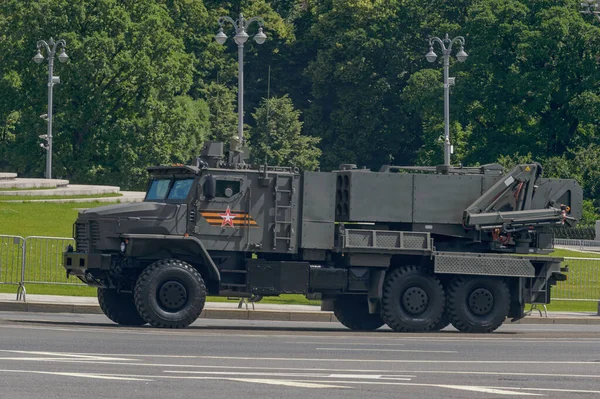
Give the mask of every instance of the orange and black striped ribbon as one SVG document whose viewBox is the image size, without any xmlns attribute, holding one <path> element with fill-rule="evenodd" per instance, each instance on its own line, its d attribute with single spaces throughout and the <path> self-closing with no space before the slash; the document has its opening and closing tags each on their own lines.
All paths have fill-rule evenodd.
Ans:
<svg viewBox="0 0 600 399">
<path fill-rule="evenodd" d="M 245 226 L 255 227 L 259 227 L 255 220 L 247 213 L 231 212 L 229 213 L 234 217 L 232 221 L 233 225 L 242 227 Z M 211 226 L 222 226 L 224 218 L 220 215 L 225 215 L 227 211 L 214 211 L 202 211 L 201 214 Z"/>
</svg>

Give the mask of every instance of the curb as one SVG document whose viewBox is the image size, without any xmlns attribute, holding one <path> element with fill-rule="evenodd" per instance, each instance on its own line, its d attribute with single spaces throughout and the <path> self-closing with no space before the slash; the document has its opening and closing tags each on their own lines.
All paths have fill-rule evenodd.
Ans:
<svg viewBox="0 0 600 399">
<path fill-rule="evenodd" d="M 296 311 L 229 309 L 203 309 L 200 318 L 208 319 L 220 319 L 266 321 L 316 322 L 338 322 L 332 311 Z M 58 303 L 6 301 L 0 301 L 0 312 L 20 312 L 53 313 L 96 314 L 102 314 L 101 308 L 97 305 L 68 304 Z M 508 320 L 507 324 L 541 324 L 582 325 L 600 325 L 600 317 L 588 316 L 590 317 L 526 317 L 513 323 Z"/>
<path fill-rule="evenodd" d="M 199 318 L 212 319 L 219 319 L 267 321 L 299 321 L 322 322 L 338 322 L 332 312 L 328 312 L 265 310 L 225 309 L 213 309 L 209 308 L 203 310 Z M 10 301 L 0 301 L 0 312 L 23 312 L 46 313 L 63 313 L 86 314 L 102 314 L 101 308 L 97 305 L 66 304 L 56 303 L 32 302 Z"/>
</svg>

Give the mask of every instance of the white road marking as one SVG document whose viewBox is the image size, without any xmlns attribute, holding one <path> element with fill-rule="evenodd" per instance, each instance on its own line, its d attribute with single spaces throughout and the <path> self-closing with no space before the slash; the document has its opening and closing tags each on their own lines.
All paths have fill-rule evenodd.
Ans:
<svg viewBox="0 0 600 399">
<path fill-rule="evenodd" d="M 276 367 L 278 368 L 255 366 L 240 366 L 179 364 L 149 363 L 136 363 L 102 362 L 60 358 L 28 357 L 0 357 L 0 360 L 29 361 L 46 361 L 64 363 L 90 364 L 107 365 L 122 365 L 152 367 L 169 367 L 190 368 L 203 369 L 201 368 L 232 370 L 274 370 L 326 372 L 352 372 L 361 373 L 367 371 L 374 373 L 387 373 L 392 371 L 396 373 L 431 374 L 470 375 L 514 376 L 530 376 L 564 378 L 600 378 L 600 375 L 594 374 L 570 374 L 544 373 L 523 371 L 519 372 L 506 372 L 494 371 L 490 372 L 480 371 L 460 371 L 438 370 L 402 370 L 376 369 L 372 370 L 358 369 L 316 368 L 288 367 Z M 157 355 L 155 356 L 161 358 L 166 357 L 181 358 L 197 358 L 197 356 Z M 128 354 L 128 357 L 153 357 L 156 355 L 142 355 Z M 398 376 L 402 378 L 413 378 L 417 376 L 408 374 Z"/>
<path fill-rule="evenodd" d="M 541 388 L 520 388 L 524 390 L 539 391 L 558 392 L 579 393 L 580 393 L 600 394 L 600 390 L 590 390 L 568 389 L 561 389 Z"/>
<path fill-rule="evenodd" d="M 543 396 L 540 394 L 534 394 L 530 393 L 518 392 L 502 389 L 491 388 L 478 386 L 451 385 L 434 385 L 441 388 L 446 388 L 451 389 L 468 391 L 486 393 L 503 395 L 526 396 Z"/>
<path fill-rule="evenodd" d="M 420 374 L 434 374 L 473 375 L 481 375 L 504 376 L 529 376 L 546 377 L 569 378 L 571 377 L 576 378 L 600 378 L 600 375 L 576 374 L 566 374 L 544 373 L 533 373 L 524 371 L 522 372 L 501 372 L 495 371 L 491 372 L 471 371 L 461 371 L 429 370 L 410 370 L 411 373 Z M 377 372 L 380 370 L 369 370 L 372 372 Z M 396 372 L 403 372 L 397 370 L 393 370 Z"/>
<path fill-rule="evenodd" d="M 278 385 L 291 387 L 306 388 L 336 388 L 351 389 L 351 387 L 336 385 L 325 384 L 308 382 L 301 382 L 281 380 L 265 379 L 248 379 L 232 378 L 228 378 L 229 381 L 234 381 L 252 383 L 258 383 L 272 385 Z"/>
<path fill-rule="evenodd" d="M 600 366 L 600 362 L 592 361 L 570 361 L 556 360 L 550 361 L 520 360 L 426 360 L 404 359 L 363 359 L 341 358 L 336 359 L 330 358 L 294 358 L 264 357 L 247 357 L 225 356 L 199 355 L 195 359 L 228 360 L 234 360 L 238 361 L 242 360 L 254 361 L 271 361 L 302 362 L 306 361 L 315 362 L 342 362 L 365 363 L 403 363 L 442 364 L 514 364 L 518 365 L 525 364 L 549 364 L 554 365 L 558 363 L 563 364 L 591 365 Z M 105 361 L 96 360 L 84 354 L 63 354 L 72 356 L 79 355 L 82 361 L 88 360 L 97 363 L 109 364 Z M 41 352 L 49 355 L 58 356 L 59 352 Z M 13 351 L 20 353 L 27 354 L 40 352 L 26 351 Z M 5 360 L 19 360 L 24 358 L 15 357 L 7 358 L 6 356 Z M 43 358 L 34 358 L 37 360 L 46 360 Z M 177 365 L 165 365 L 169 367 L 179 366 Z M 59 360 L 52 357 L 52 361 Z M 128 362 L 132 359 L 125 359 Z M 5 350 L 7 353 L 12 351 Z M 125 365 L 130 363 L 121 363 Z M 76 361 L 74 357 L 72 361 Z M 135 355 L 130 356 L 135 358 Z"/>
<path fill-rule="evenodd" d="M 527 342 L 527 343 L 544 344 L 549 343 L 553 344 L 560 343 L 579 343 L 586 344 L 593 343 L 595 344 L 600 343 L 600 339 L 588 338 L 554 338 L 550 339 L 540 338 L 527 338 L 523 337 L 511 338 L 495 338 L 491 337 L 487 338 L 475 337 L 471 338 L 430 336 L 427 334 L 427 343 L 437 343 L 444 344 L 448 342 L 463 342 L 478 341 L 487 345 L 488 341 L 492 341 L 502 343 L 513 343 L 515 344 Z M 392 346 L 403 346 L 406 344 L 396 343 L 386 343 L 366 342 L 364 341 L 378 340 L 378 337 L 369 337 L 365 336 L 361 342 L 323 342 L 331 337 L 321 336 L 323 337 L 314 337 L 315 341 L 285 341 L 281 344 L 316 344 L 339 345 L 362 346 L 368 345 L 379 346 L 387 345 Z M 419 344 L 423 344 L 423 338 L 413 337 L 415 338 L 389 338 L 385 340 L 396 341 L 413 342 Z M 314 338 L 310 336 L 302 336 L 303 339 Z"/>
<path fill-rule="evenodd" d="M 164 364 L 140 363 L 97 362 L 78 360 L 71 360 L 58 358 L 54 359 L 42 358 L 3 358 L 17 361 L 26 360 L 30 360 L 38 362 L 48 361 L 52 361 L 60 363 L 69 363 L 103 365 L 112 366 L 123 366 L 162 367 L 194 368 L 227 369 L 236 370 L 243 369 L 262 370 L 319 371 L 352 372 L 366 372 L 364 371 L 384 373 L 391 371 L 389 370 L 342 369 L 332 369 L 322 368 L 318 369 L 308 368 L 289 368 L 281 367 L 275 368 L 252 366 L 246 366 L 198 365 Z M 531 376 L 561 378 L 591 378 L 595 379 L 600 378 L 600 375 L 574 374 L 531 373 L 526 371 L 518 372 L 489 372 L 467 371 L 405 370 L 392 370 L 396 373 L 401 373 L 408 372 L 416 374 L 422 374 L 479 375 L 504 376 Z M 398 377 L 399 379 L 406 378 L 408 379 L 416 377 L 415 375 L 403 375 Z M 206 374 L 199 371 L 198 374 Z"/>
<path fill-rule="evenodd" d="M 78 358 L 86 360 L 103 361 L 132 361 L 135 359 L 131 359 L 116 357 L 99 356 L 93 355 L 58 352 L 33 351 L 7 350 L 0 350 L 0 352 L 4 352 L 22 354 L 42 355 L 51 356 L 56 356 L 70 358 Z"/>
<path fill-rule="evenodd" d="M 315 348 L 316 350 L 331 351 L 361 351 L 366 352 L 364 351 L 375 352 L 396 352 L 419 353 L 459 353 L 456 351 L 450 351 L 438 350 L 440 351 L 432 350 L 421 350 L 399 349 L 388 349 L 380 348 L 382 349 L 366 348 Z"/>
<path fill-rule="evenodd" d="M 117 380 L 132 381 L 153 381 L 157 379 L 175 379 L 212 380 L 235 381 L 253 383 L 260 383 L 307 388 L 351 388 L 346 386 L 333 384 L 374 385 L 409 386 L 463 390 L 503 395 L 540 396 L 543 394 L 524 392 L 525 391 L 550 392 L 579 393 L 600 394 L 600 391 L 592 390 L 566 389 L 538 388 L 499 387 L 461 385 L 433 384 L 405 382 L 371 381 L 353 381 L 349 380 L 335 381 L 329 381 L 325 384 L 319 381 L 303 380 L 286 380 L 264 379 L 218 377 L 194 376 L 137 375 L 119 374 L 89 374 L 77 372 L 56 372 L 21 370 L 4 370 L 0 369 L 0 372 L 13 373 L 19 373 L 42 374 L 84 378 L 93 378 Z"/>
<path fill-rule="evenodd" d="M 163 370 L 164 373 L 183 374 L 208 375 L 222 375 L 245 376 L 258 376 L 281 377 L 300 377 L 323 378 L 346 378 L 359 380 L 362 379 L 380 379 L 385 377 L 381 375 L 359 374 L 328 374 L 306 373 L 291 373 L 269 372 L 226 372 L 204 371 L 171 370 Z M 386 379 L 410 381 L 412 376 L 396 375 L 385 376 Z"/>
<path fill-rule="evenodd" d="M 242 357 L 216 356 L 204 355 L 198 357 L 203 359 L 228 360 L 268 361 L 303 362 L 307 361 L 314 362 L 341 362 L 364 363 L 400 363 L 449 364 L 532 364 L 536 365 L 543 364 L 547 364 L 556 365 L 557 363 L 564 364 L 576 364 L 600 366 L 600 362 L 588 361 L 565 361 L 561 360 L 547 361 L 526 360 L 522 361 L 502 360 L 423 360 L 401 359 L 354 359 L 342 358 L 338 359 L 326 358 L 289 358 L 267 357 Z"/>
<path fill-rule="evenodd" d="M 38 374 L 52 375 L 74 377 L 84 378 L 101 379 L 113 380 L 134 381 L 154 381 L 143 376 L 135 377 L 126 377 L 111 375 L 106 375 L 89 373 L 67 372 L 55 372 L 41 371 L 19 370 L 4 370 L 0 369 L 0 372 L 13 373 Z"/>
<path fill-rule="evenodd" d="M 341 345 L 362 346 L 405 346 L 405 344 L 397 343 L 365 343 L 364 341 L 359 343 L 347 342 L 326 342 L 327 345 Z M 306 344 L 310 345 L 317 344 L 323 344 L 322 339 L 317 342 L 310 342 L 292 341 L 284 342 L 281 344 Z"/>
<path fill-rule="evenodd" d="M 382 378 L 382 375 L 365 375 L 345 374 L 331 374 L 326 377 L 331 378 L 339 378 L 358 379 L 378 379 Z M 411 379 L 406 379 L 409 380 Z"/>
<path fill-rule="evenodd" d="M 436 388 L 449 389 L 462 390 L 502 395 L 535 396 L 543 396 L 542 394 L 523 392 L 522 393 L 521 388 L 505 387 L 489 387 L 465 385 L 453 385 L 420 383 L 402 382 L 394 383 L 396 382 L 372 381 L 327 381 L 330 383 L 342 383 L 358 385 L 380 385 L 403 386 L 425 387 L 430 388 Z M 544 390 L 542 387 L 540 390 Z"/>
</svg>

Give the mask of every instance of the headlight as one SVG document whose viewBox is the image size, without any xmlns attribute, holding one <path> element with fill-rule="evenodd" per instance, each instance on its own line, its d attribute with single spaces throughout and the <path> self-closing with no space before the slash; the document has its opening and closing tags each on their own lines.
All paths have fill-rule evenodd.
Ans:
<svg viewBox="0 0 600 399">
<path fill-rule="evenodd" d="M 126 249 L 126 245 L 127 246 L 125 242 L 123 240 L 120 245 L 120 249 L 122 253 L 125 253 Z"/>
</svg>

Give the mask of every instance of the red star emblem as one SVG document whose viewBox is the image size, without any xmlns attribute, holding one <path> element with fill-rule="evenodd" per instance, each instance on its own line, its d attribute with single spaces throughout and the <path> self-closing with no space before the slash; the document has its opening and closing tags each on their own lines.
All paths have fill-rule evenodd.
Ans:
<svg viewBox="0 0 600 399">
<path fill-rule="evenodd" d="M 234 227 L 233 220 L 237 215 L 232 214 L 229 206 L 224 214 L 219 214 L 219 216 L 223 218 L 221 227 L 229 226 Z"/>
</svg>

